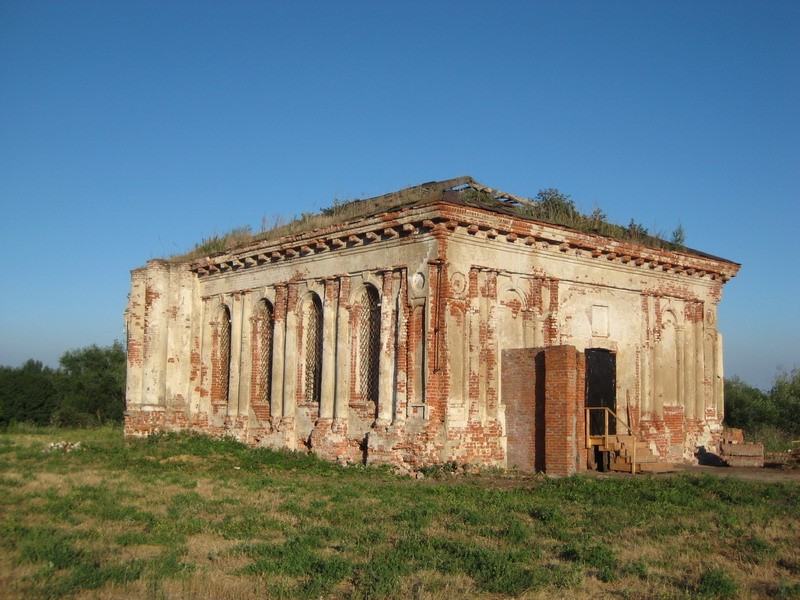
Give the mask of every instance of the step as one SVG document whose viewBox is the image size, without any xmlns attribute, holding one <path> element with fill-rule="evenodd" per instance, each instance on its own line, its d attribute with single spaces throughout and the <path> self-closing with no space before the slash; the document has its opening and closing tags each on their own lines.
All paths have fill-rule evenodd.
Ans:
<svg viewBox="0 0 800 600">
<path fill-rule="evenodd" d="M 615 461 L 609 466 L 612 471 L 623 472 L 631 473 L 631 465 L 622 461 Z"/>
<path fill-rule="evenodd" d="M 604 444 L 599 445 L 600 449 L 604 451 L 617 451 L 617 452 L 633 448 L 633 444 L 624 443 L 616 442 L 612 442 L 606 445 Z M 649 452 L 650 448 L 649 444 L 642 442 L 638 442 L 636 445 L 637 451 L 645 452 Z"/>
<path fill-rule="evenodd" d="M 633 445 L 634 439 L 632 436 L 611 436 L 611 440 L 617 443 L 629 445 Z M 649 445 L 649 443 L 641 439 L 636 439 L 636 443 L 639 445 Z"/>
<path fill-rule="evenodd" d="M 614 444 L 610 446 L 597 446 L 603 452 L 615 452 L 618 454 L 625 456 L 630 456 L 633 452 L 633 448 L 630 446 Z M 653 452 L 649 446 L 642 448 L 636 446 L 636 456 L 653 456 Z"/>
<path fill-rule="evenodd" d="M 735 467 L 764 467 L 764 460 L 763 456 L 724 456 L 723 459 L 727 464 L 728 466 Z"/>
<path fill-rule="evenodd" d="M 762 444 L 720 444 L 720 456 L 724 457 L 729 456 L 750 456 L 763 457 L 764 449 Z"/>
<path fill-rule="evenodd" d="M 641 456 L 641 457 L 637 455 L 635 463 L 640 464 L 651 464 L 663 462 L 660 458 L 652 455 L 646 456 Z M 634 461 L 632 456 L 617 455 L 615 460 L 621 461 L 629 464 Z"/>
<path fill-rule="evenodd" d="M 651 450 L 649 446 L 643 447 L 637 446 L 636 449 L 637 453 L 642 454 L 652 454 Z M 625 445 L 617 451 L 622 452 L 631 454 L 633 451 L 633 447 Z"/>
<path fill-rule="evenodd" d="M 641 465 L 637 465 L 637 470 L 640 470 L 641 472 L 654 473 L 660 473 L 675 472 L 682 471 L 682 468 L 678 467 L 671 463 L 654 463 L 648 464 L 646 463 Z"/>
<path fill-rule="evenodd" d="M 648 473 L 653 474 L 675 472 L 683 470 L 671 463 L 636 463 L 636 473 Z M 612 471 L 631 473 L 631 464 L 619 460 L 614 462 L 609 466 Z"/>
<path fill-rule="evenodd" d="M 615 442 L 626 444 L 633 444 L 634 440 L 635 440 L 634 436 L 628 435 L 617 435 L 610 437 L 615 438 Z M 647 445 L 647 443 L 640 439 L 636 440 L 636 444 L 643 444 Z"/>
<path fill-rule="evenodd" d="M 648 453 L 637 452 L 635 459 L 637 463 L 651 463 L 658 462 L 662 459 L 648 452 Z M 632 452 L 623 451 L 618 454 L 619 458 L 625 459 L 630 462 L 634 457 Z"/>
</svg>

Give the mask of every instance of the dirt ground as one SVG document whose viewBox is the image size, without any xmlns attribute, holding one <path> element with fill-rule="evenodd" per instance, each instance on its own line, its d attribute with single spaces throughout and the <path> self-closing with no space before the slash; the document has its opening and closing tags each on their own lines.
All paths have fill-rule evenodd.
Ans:
<svg viewBox="0 0 800 600">
<path fill-rule="evenodd" d="M 732 467 L 728 466 L 722 467 L 706 466 L 687 464 L 676 465 L 679 470 L 675 472 L 649 475 L 655 477 L 668 477 L 683 473 L 699 475 L 708 474 L 723 477 L 732 477 L 744 480 L 766 483 L 775 483 L 784 482 L 800 484 L 800 468 L 783 468 L 779 466 L 758 468 L 759 467 Z M 610 472 L 603 473 L 590 471 L 586 473 L 598 477 L 630 477 L 631 474 Z"/>
<path fill-rule="evenodd" d="M 800 483 L 800 468 L 762 467 L 764 468 L 752 467 L 717 467 L 694 465 L 681 465 L 685 473 L 700 474 L 710 474 L 725 477 L 733 477 L 745 480 L 768 483 L 787 482 Z"/>
<path fill-rule="evenodd" d="M 759 468 L 753 467 L 716 467 L 687 464 L 680 464 L 676 472 L 657 474 L 648 474 L 643 477 L 670 477 L 683 473 L 699 475 L 708 474 L 723 477 L 735 477 L 743 480 L 767 483 L 794 483 L 800 485 L 800 468 L 796 467 L 788 468 L 783 468 L 779 466 Z M 533 475 L 522 473 L 517 474 L 489 475 L 485 474 L 479 477 L 465 477 L 451 474 L 432 478 L 426 478 L 419 483 L 429 485 L 453 485 L 468 482 L 473 485 L 490 488 L 517 488 L 533 485 L 548 477 L 542 474 Z M 581 471 L 581 475 L 600 478 L 631 477 L 630 473 L 612 472 Z M 644 476 L 636 474 L 636 478 Z"/>
</svg>

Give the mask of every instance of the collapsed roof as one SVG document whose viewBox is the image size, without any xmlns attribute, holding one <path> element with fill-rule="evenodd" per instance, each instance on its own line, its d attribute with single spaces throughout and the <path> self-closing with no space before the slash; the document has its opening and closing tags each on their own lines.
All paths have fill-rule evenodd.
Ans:
<svg viewBox="0 0 800 600">
<path fill-rule="evenodd" d="M 305 213 L 295 220 L 255 235 L 248 232 L 205 241 L 188 254 L 171 260 L 189 263 L 190 269 L 200 274 L 209 274 L 291 259 L 429 230 L 440 225 L 452 230 L 461 224 L 470 235 L 485 229 L 485 237 L 492 239 L 503 234 L 508 242 L 523 237 L 528 246 L 556 247 L 561 251 L 589 252 L 594 256 L 603 256 L 610 260 L 636 264 L 725 281 L 736 275 L 740 267 L 737 263 L 670 243 L 650 235 L 643 229 L 628 228 L 608 223 L 595 214 L 587 217 L 576 210 L 571 200 L 555 191 L 555 203 L 562 211 L 552 214 L 542 210 L 544 202 L 519 197 L 481 184 L 467 176 L 426 183 L 369 199 L 338 202 L 316 214 Z M 472 210 L 472 218 L 458 210 L 458 217 L 452 212 L 459 207 Z M 503 216 L 503 223 L 491 224 L 491 214 Z M 428 217 L 434 205 L 438 205 L 439 217 Z"/>
</svg>

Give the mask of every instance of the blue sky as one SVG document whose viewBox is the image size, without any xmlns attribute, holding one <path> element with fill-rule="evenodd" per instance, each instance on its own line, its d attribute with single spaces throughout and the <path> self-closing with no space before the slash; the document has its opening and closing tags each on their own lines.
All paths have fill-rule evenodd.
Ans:
<svg viewBox="0 0 800 600">
<path fill-rule="evenodd" d="M 529 197 L 542 188 L 557 187 L 587 212 L 599 205 L 615 223 L 635 221 L 667 235 L 681 222 L 690 246 L 743 264 L 740 275 L 726 286 L 718 320 L 726 343 L 726 373 L 768 389 L 779 367 L 800 367 L 800 292 L 797 243 L 800 217 L 800 2 L 607 2 L 100 2 L 4 0 L 0 6 L 0 231 L 5 257 L 0 273 L 0 364 L 15 366 L 32 357 L 55 367 L 65 350 L 122 339 L 129 271 L 152 258 L 183 252 L 213 233 L 324 208 L 334 200 L 376 195 L 418 183 L 469 174 L 484 184 Z"/>
</svg>

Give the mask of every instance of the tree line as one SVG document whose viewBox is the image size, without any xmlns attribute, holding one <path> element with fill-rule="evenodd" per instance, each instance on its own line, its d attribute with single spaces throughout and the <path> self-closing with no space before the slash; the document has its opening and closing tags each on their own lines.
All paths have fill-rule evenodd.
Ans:
<svg viewBox="0 0 800 600">
<path fill-rule="evenodd" d="M 774 437 L 775 432 L 783 433 L 783 438 L 800 439 L 800 368 L 795 367 L 791 372 L 779 371 L 770 390 L 765 392 L 746 383 L 737 377 L 725 380 L 724 390 L 725 394 L 725 425 L 743 429 L 751 438 L 759 441 L 764 437 Z"/>
<path fill-rule="evenodd" d="M 60 359 L 57 370 L 46 366 L 39 361 L 31 359 L 18 368 L 0 366 L 0 429 L 14 422 L 26 422 L 38 425 L 81 426 L 99 425 L 108 422 L 122 422 L 125 408 L 126 354 L 121 342 L 114 342 L 111 346 L 101 347 L 95 345 L 68 351 Z"/>
<path fill-rule="evenodd" d="M 0 366 L 0 427 L 6 427 L 13 422 L 25 422 L 41 425 L 74 426 L 88 426 L 111 422 L 122 423 L 125 406 L 126 352 L 120 341 L 109 346 L 101 347 L 94 345 L 66 352 L 61 358 L 57 369 L 52 369 L 35 360 L 29 360 L 18 368 Z M 730 427 L 742 428 L 752 440 L 779 432 L 782 438 L 800 439 L 800 367 L 789 372 L 779 371 L 772 388 L 766 392 L 749 385 L 737 377 L 725 380 L 725 424 Z"/>
</svg>

